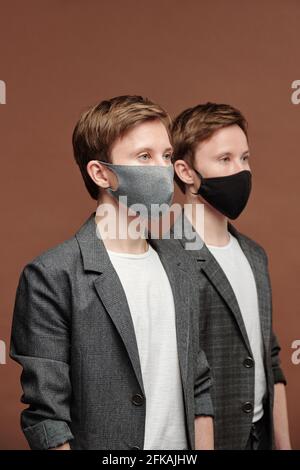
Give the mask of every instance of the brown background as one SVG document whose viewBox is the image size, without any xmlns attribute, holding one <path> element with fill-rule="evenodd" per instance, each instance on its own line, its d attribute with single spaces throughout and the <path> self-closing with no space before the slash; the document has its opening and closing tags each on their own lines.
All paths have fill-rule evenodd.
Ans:
<svg viewBox="0 0 300 470">
<path fill-rule="evenodd" d="M 19 427 L 20 402 L 19 367 L 8 358 L 9 339 L 14 298 L 19 275 L 24 265 L 39 253 L 73 235 L 95 207 L 84 187 L 72 156 L 71 133 L 81 110 L 103 99 L 122 94 L 142 94 L 160 103 L 173 115 L 186 107 L 209 100 L 229 103 L 240 108 L 249 119 L 254 187 L 248 209 L 234 225 L 264 246 L 269 254 L 274 298 L 274 322 L 282 347 L 282 361 L 288 380 L 288 396 L 293 448 L 300 448 L 299 366 L 291 363 L 291 342 L 300 338 L 299 293 L 300 258 L 298 245 L 300 228 L 299 216 L 300 176 L 299 140 L 300 106 L 291 104 L 291 83 L 299 78 L 300 4 L 298 0 L 215 1 L 135 0 L 104 1 L 36 0 L 0 0 L 0 79 L 7 83 L 7 103 L 0 106 L 1 203 L 1 292 L 0 337 L 7 345 L 7 364 L 0 365 L 0 449 L 28 448 Z M 181 200 L 177 191 L 176 201 Z"/>
</svg>

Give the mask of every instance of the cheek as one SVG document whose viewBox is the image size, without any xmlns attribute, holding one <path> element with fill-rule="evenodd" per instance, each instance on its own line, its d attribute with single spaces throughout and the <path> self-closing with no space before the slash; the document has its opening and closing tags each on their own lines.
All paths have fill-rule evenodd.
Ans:
<svg viewBox="0 0 300 470">
<path fill-rule="evenodd" d="M 235 167 L 234 163 L 229 161 L 218 161 L 210 170 L 210 177 L 217 177 L 228 176 L 236 172 L 237 170 Z"/>
<path fill-rule="evenodd" d="M 214 161 L 207 163 L 208 164 L 202 166 L 202 172 L 203 176 L 207 178 L 214 177 L 224 176 L 229 175 L 231 171 L 230 162 L 226 162 L 220 161 L 216 160 L 218 161 Z"/>
</svg>

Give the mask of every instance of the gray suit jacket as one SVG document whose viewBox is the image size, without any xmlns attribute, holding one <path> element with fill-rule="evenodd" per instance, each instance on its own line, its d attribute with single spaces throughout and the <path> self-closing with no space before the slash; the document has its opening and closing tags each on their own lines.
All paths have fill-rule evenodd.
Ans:
<svg viewBox="0 0 300 470">
<path fill-rule="evenodd" d="M 46 449 L 70 441 L 71 449 L 143 449 L 144 440 L 146 400 L 134 327 L 124 291 L 102 241 L 96 236 L 95 211 L 90 216 L 74 237 L 45 252 L 26 265 L 20 277 L 15 303 L 11 339 L 10 356 L 23 367 L 21 379 L 23 393 L 21 401 L 29 406 L 21 413 L 21 425 L 31 449 Z M 211 384 L 209 369 L 204 353 L 199 349 L 199 334 L 196 317 L 199 306 L 188 276 L 188 266 L 177 243 L 162 244 L 158 240 L 150 242 L 158 253 L 169 278 L 174 297 L 179 361 L 184 397 L 187 439 L 189 448 L 194 449 L 194 415 L 213 415 L 209 389 Z M 169 396 L 162 396 L 161 400 L 167 401 Z"/>
<path fill-rule="evenodd" d="M 176 241 L 190 259 L 196 270 L 197 282 L 195 287 L 198 291 L 200 302 L 199 314 L 200 334 L 200 344 L 206 354 L 210 366 L 214 384 L 212 391 L 212 396 L 215 415 L 214 424 L 216 449 L 244 449 L 249 436 L 252 422 L 254 401 L 254 366 L 251 349 L 243 320 L 237 300 L 228 279 L 218 263 L 199 236 L 198 239 L 203 248 L 195 250 L 185 250 L 185 245 L 194 230 L 187 218 L 182 215 L 176 221 L 177 227 L 182 225 L 185 219 L 187 235 Z M 274 396 L 274 383 L 279 382 L 287 383 L 280 366 L 279 354 L 280 348 L 272 329 L 272 295 L 268 267 L 267 255 L 261 246 L 235 229 L 230 223 L 227 228 L 237 239 L 252 268 L 256 282 L 264 349 L 264 359 L 268 390 L 265 402 L 265 411 L 269 424 L 270 446 L 274 447 L 273 419 L 272 415 Z M 174 238 L 174 227 L 172 233 Z"/>
</svg>

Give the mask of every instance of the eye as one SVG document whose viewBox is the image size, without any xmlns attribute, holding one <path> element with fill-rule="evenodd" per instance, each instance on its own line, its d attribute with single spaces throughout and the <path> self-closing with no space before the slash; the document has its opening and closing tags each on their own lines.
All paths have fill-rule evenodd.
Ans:
<svg viewBox="0 0 300 470">
<path fill-rule="evenodd" d="M 244 161 L 249 160 L 249 155 L 245 155 L 242 157 Z"/>
<path fill-rule="evenodd" d="M 172 153 L 164 155 L 164 157 L 163 158 L 167 160 L 171 160 L 173 156 L 173 154 Z"/>
<path fill-rule="evenodd" d="M 139 159 L 143 161 L 147 161 L 150 156 L 147 154 L 143 154 L 143 155 L 138 156 L 138 160 Z"/>
<path fill-rule="evenodd" d="M 223 161 L 228 161 L 231 159 L 227 156 L 224 157 L 220 159 Z"/>
</svg>

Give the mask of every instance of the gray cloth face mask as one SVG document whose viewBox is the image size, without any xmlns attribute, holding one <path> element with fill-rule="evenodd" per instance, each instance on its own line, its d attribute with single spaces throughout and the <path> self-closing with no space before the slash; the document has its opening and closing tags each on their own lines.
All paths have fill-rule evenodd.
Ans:
<svg viewBox="0 0 300 470">
<path fill-rule="evenodd" d="M 167 212 L 172 201 L 174 190 L 174 170 L 173 165 L 165 166 L 143 165 L 117 165 L 98 160 L 101 163 L 107 166 L 116 174 L 118 181 L 118 186 L 116 190 L 109 188 L 105 189 L 119 202 L 126 203 L 119 199 L 120 196 L 127 196 L 126 206 L 136 212 L 139 212 L 142 217 L 158 217 Z"/>
</svg>

